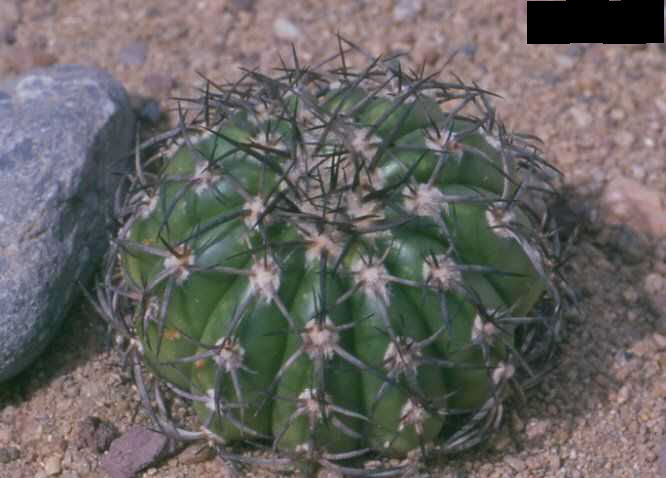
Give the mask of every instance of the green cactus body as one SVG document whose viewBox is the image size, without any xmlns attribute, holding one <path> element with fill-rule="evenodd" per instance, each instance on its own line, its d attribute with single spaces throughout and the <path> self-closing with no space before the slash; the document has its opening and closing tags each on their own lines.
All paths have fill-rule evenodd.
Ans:
<svg viewBox="0 0 666 478">
<path fill-rule="evenodd" d="M 220 121 L 204 136 L 193 136 L 167 157 L 163 167 L 134 197 L 135 211 L 125 233 L 120 260 L 124 285 L 142 295 L 132 322 L 143 357 L 159 377 L 190 399 L 207 433 L 227 443 L 257 441 L 287 453 L 349 454 L 364 449 L 400 457 L 449 433 L 450 414 L 472 414 L 500 403 L 505 385 L 518 365 L 517 329 L 546 290 L 543 259 L 535 225 L 520 198 L 520 181 L 503 143 L 511 140 L 480 120 L 447 113 L 427 91 L 446 93 L 446 88 L 432 82 L 394 93 L 339 79 L 341 86 L 323 93 L 310 93 L 296 79 L 270 84 L 258 75 L 247 93 L 220 99 Z"/>
</svg>

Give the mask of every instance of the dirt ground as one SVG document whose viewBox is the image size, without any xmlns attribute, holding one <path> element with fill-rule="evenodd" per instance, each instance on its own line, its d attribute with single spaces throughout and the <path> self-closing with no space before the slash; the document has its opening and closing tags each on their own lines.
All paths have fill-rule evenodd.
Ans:
<svg viewBox="0 0 666 478">
<path fill-rule="evenodd" d="M 524 1 L 321 0 L 116 0 L 109 2 L 77 0 L 0 0 L 0 78 L 57 62 L 93 64 L 108 70 L 134 94 L 157 98 L 168 109 L 168 96 L 191 95 L 200 81 L 197 72 L 221 82 L 239 76 L 239 67 L 268 69 L 279 65 L 279 56 L 290 57 L 292 41 L 305 64 L 335 52 L 337 32 L 375 53 L 405 51 L 407 66 L 425 65 L 427 71 L 439 70 L 454 52 L 459 51 L 439 76 L 450 80 L 452 73 L 505 97 L 494 104 L 509 128 L 533 133 L 545 140 L 547 158 L 564 172 L 574 207 L 587 219 L 577 252 L 565 270 L 581 303 L 568 315 L 557 370 L 529 396 L 526 407 L 512 411 L 501 432 L 488 447 L 424 470 L 422 476 L 452 477 L 661 477 L 658 471 L 666 427 L 666 126 L 666 50 L 663 45 L 527 45 Z M 79 426 L 88 415 L 113 422 L 122 432 L 131 425 L 138 398 L 103 323 L 84 302 L 73 309 L 57 339 L 29 370 L 0 387 L 0 478 L 67 477 L 105 477 L 98 467 L 99 456 L 76 445 Z M 179 477 L 232 476 L 229 468 L 218 458 L 201 462 L 187 452 L 146 471 L 142 476 Z M 139 414 L 137 423 L 149 423 Z"/>
</svg>

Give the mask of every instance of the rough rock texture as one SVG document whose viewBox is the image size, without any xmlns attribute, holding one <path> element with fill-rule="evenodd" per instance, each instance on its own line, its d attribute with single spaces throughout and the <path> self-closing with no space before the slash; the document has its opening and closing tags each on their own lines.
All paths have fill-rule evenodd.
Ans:
<svg viewBox="0 0 666 478">
<path fill-rule="evenodd" d="M 109 201 L 117 187 L 118 175 L 112 173 L 126 168 L 127 160 L 121 158 L 131 149 L 135 122 L 124 87 L 106 72 L 93 68 L 71 65 L 64 65 L 47 69 L 31 71 L 0 86 L 0 382 L 18 374 L 44 349 L 67 311 L 73 295 L 78 291 L 77 281 L 87 282 L 108 244 L 106 236 Z"/>
<path fill-rule="evenodd" d="M 141 426 L 134 426 L 112 443 L 109 451 L 100 461 L 101 468 L 112 478 L 130 478 L 140 471 L 146 468 L 163 456 L 168 449 L 169 441 L 165 435 L 155 432 Z"/>
</svg>

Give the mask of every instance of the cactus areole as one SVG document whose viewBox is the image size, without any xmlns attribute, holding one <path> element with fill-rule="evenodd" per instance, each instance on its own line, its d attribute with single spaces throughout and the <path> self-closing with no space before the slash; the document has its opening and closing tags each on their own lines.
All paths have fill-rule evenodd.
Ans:
<svg viewBox="0 0 666 478">
<path fill-rule="evenodd" d="M 375 59 L 363 70 L 352 70 L 342 49 L 335 59 L 313 68 L 282 68 L 273 78 L 251 71 L 234 85 L 208 83 L 201 97 L 179 105 L 181 123 L 153 158 L 138 160 L 118 214 L 123 223 L 109 258 L 104 287 L 98 288 L 98 308 L 127 337 L 142 398 L 162 430 L 184 440 L 206 439 L 227 456 L 246 457 L 241 450 L 262 447 L 278 462 L 314 463 L 354 474 L 372 474 L 367 460 L 404 459 L 429 452 L 457 452 L 479 443 L 499 424 L 505 399 L 522 384 L 533 383 L 551 357 L 561 313 L 553 223 L 541 208 L 556 172 L 541 158 L 534 137 L 507 132 L 488 103 L 492 94 L 479 88 L 403 72 L 395 59 Z M 199 424 L 187 427 L 169 413 L 166 396 L 191 403 Z"/>
</svg>

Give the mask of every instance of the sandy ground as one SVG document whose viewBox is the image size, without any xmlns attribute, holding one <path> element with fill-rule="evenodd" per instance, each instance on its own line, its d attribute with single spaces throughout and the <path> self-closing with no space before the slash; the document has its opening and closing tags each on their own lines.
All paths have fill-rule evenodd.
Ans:
<svg viewBox="0 0 666 478">
<path fill-rule="evenodd" d="M 0 77 L 55 63 L 87 63 L 109 69 L 133 94 L 156 97 L 168 109 L 168 96 L 191 95 L 200 81 L 197 72 L 222 82 L 239 76 L 239 67 L 267 69 L 278 65 L 280 55 L 288 58 L 292 41 L 305 64 L 334 52 L 338 32 L 374 53 L 406 51 L 408 66 L 424 65 L 429 72 L 439 70 L 456 50 L 460 52 L 439 74 L 443 80 L 455 74 L 505 97 L 495 105 L 509 128 L 535 133 L 547 143 L 547 158 L 563 171 L 575 206 L 589 220 L 574 257 L 565 269 L 580 300 L 579 309 L 568 316 L 557 370 L 530 395 L 526 406 L 512 410 L 501 433 L 486 448 L 423 470 L 425 477 L 651 477 L 658 476 L 659 454 L 665 441 L 666 373 L 666 214 L 666 53 L 663 45 L 526 45 L 525 3 L 512 0 L 442 1 L 354 0 L 227 0 L 115 0 L 108 3 L 84 0 L 0 0 Z M 130 425 L 137 402 L 136 391 L 122 369 L 118 352 L 109 348 L 105 326 L 84 303 L 74 308 L 57 339 L 29 371 L 0 387 L 0 477 L 102 477 L 96 454 L 76 446 L 79 426 L 88 415 L 111 421 L 122 431 Z M 217 459 L 194 463 L 194 453 L 184 453 L 144 472 L 146 477 L 231 476 L 228 468 Z M 629 226 L 611 226 L 619 220 Z"/>
</svg>

